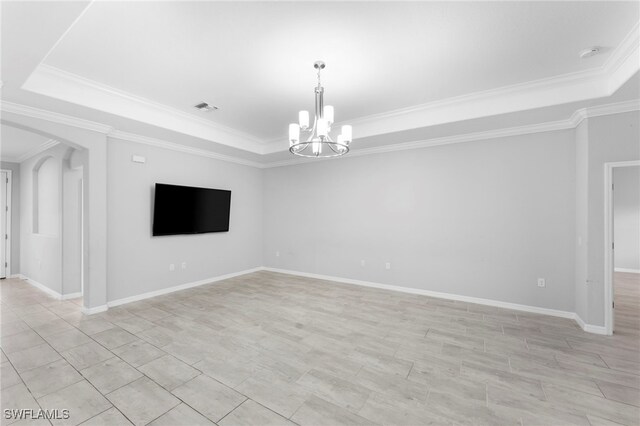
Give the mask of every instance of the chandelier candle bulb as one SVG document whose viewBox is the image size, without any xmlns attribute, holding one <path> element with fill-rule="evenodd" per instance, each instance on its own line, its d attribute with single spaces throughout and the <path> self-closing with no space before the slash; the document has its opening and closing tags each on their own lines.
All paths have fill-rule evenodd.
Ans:
<svg viewBox="0 0 640 426">
<path fill-rule="evenodd" d="M 299 125 L 295 123 L 291 123 L 289 126 L 289 135 L 290 145 L 292 145 L 298 142 L 299 140 L 300 127 Z"/>
<path fill-rule="evenodd" d="M 299 125 L 301 129 L 305 130 L 310 127 L 309 126 L 309 112 L 305 110 L 303 110 L 299 112 Z"/>
<path fill-rule="evenodd" d="M 317 120 L 317 135 L 320 137 L 326 137 L 328 133 L 328 124 L 326 119 L 322 118 L 321 118 Z"/>
<path fill-rule="evenodd" d="M 329 127 L 334 121 L 334 107 L 330 105 L 326 105 L 328 106 L 324 106 L 324 118 L 328 123 Z"/>
<path fill-rule="evenodd" d="M 350 125 L 346 125 L 342 126 L 342 135 L 345 142 L 350 143 L 352 140 L 352 126 Z"/>
</svg>

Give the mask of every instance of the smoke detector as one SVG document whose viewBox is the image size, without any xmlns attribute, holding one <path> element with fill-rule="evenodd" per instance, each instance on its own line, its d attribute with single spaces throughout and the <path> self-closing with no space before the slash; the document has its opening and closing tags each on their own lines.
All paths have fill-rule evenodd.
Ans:
<svg viewBox="0 0 640 426">
<path fill-rule="evenodd" d="M 202 102 L 194 106 L 197 109 L 201 111 L 209 112 L 214 111 L 219 109 L 217 106 L 211 105 L 205 102 Z"/>
<path fill-rule="evenodd" d="M 585 59 L 596 55 L 600 52 L 600 48 L 596 47 L 590 47 L 579 52 L 579 56 L 581 59 Z"/>
</svg>

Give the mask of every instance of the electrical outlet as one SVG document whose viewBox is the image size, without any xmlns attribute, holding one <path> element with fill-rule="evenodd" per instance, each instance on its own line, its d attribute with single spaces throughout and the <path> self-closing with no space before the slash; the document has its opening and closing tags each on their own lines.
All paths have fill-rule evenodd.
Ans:
<svg viewBox="0 0 640 426">
<path fill-rule="evenodd" d="M 546 280 L 543 278 L 538 278 L 537 283 L 538 287 L 546 287 Z"/>
<path fill-rule="evenodd" d="M 366 265 L 366 261 L 364 260 L 362 260 L 360 261 L 361 267 L 365 267 Z"/>
<path fill-rule="evenodd" d="M 175 266 L 174 264 L 170 264 L 169 267 L 169 271 L 173 271 L 175 270 Z"/>
<path fill-rule="evenodd" d="M 187 267 L 187 262 L 182 262 L 181 266 L 182 270 L 185 270 Z"/>
<path fill-rule="evenodd" d="M 385 264 L 385 268 L 386 270 L 390 270 L 391 268 L 391 264 L 390 262 L 386 262 Z"/>
</svg>

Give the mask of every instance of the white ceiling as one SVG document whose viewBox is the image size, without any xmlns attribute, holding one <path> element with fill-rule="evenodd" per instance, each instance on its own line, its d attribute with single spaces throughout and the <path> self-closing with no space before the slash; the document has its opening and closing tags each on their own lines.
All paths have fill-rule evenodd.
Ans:
<svg viewBox="0 0 640 426">
<path fill-rule="evenodd" d="M 3 101 L 40 106 L 98 122 L 158 134 L 160 128 L 173 133 L 179 142 L 245 156 L 271 154 L 287 150 L 286 129 L 301 108 L 313 109 L 314 59 L 324 59 L 328 64 L 323 76 L 327 103 L 335 105 L 337 121 L 353 122 L 356 141 L 386 138 L 388 145 L 399 139 L 383 136 L 404 133 L 418 134 L 433 126 L 579 102 L 605 102 L 638 70 L 637 49 L 639 2 L 517 2 L 102 2 L 2 3 L 2 44 Z M 588 59 L 578 59 L 578 50 L 598 45 L 603 53 Z M 191 107 L 204 100 L 220 107 L 218 112 L 200 113 Z"/>
<path fill-rule="evenodd" d="M 0 157 L 3 161 L 20 162 L 38 152 L 42 148 L 48 146 L 49 138 L 27 131 L 14 127 L 2 124 L 0 127 Z"/>
<path fill-rule="evenodd" d="M 340 120 L 349 120 L 474 92 L 570 73 L 600 66 L 638 20 L 638 3 L 528 3 L 512 2 L 472 3 L 446 2 L 370 3 L 356 2 L 294 3 L 194 2 L 94 2 L 49 55 L 45 64 L 193 114 L 193 105 L 205 100 L 222 108 L 216 113 L 200 113 L 203 117 L 267 140 L 281 136 L 300 108 L 312 109 L 315 80 L 314 61 L 320 58 L 328 63 L 324 76 L 327 103 L 334 104 Z M 603 46 L 604 54 L 581 61 L 577 52 L 592 45 Z"/>
</svg>

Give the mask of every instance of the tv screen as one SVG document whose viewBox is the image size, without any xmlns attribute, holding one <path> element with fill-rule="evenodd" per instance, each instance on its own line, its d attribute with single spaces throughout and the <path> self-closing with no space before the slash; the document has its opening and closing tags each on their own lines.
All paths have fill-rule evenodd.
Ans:
<svg viewBox="0 0 640 426">
<path fill-rule="evenodd" d="M 229 224 L 231 191 L 225 190 L 183 186 L 155 183 L 155 199 L 153 213 L 153 236 L 158 236 L 220 232 L 228 232 Z"/>
</svg>

